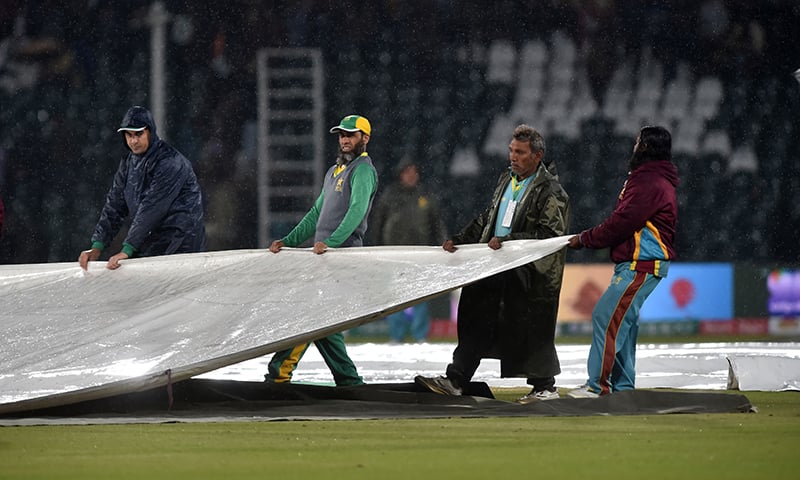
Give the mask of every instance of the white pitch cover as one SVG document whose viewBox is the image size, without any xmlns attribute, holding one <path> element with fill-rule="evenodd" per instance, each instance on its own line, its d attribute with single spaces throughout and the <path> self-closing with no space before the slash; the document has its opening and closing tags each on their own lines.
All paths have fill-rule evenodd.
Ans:
<svg viewBox="0 0 800 480">
<path fill-rule="evenodd" d="M 462 245 L 454 254 L 437 247 L 364 247 L 330 250 L 319 256 L 306 249 L 285 249 L 275 255 L 267 250 L 237 250 L 125 260 L 117 271 L 106 270 L 104 262 L 92 262 L 85 273 L 76 262 L 0 266 L 0 336 L 4 344 L 0 351 L 0 414 L 48 407 L 149 389 L 195 376 L 367 323 L 423 300 L 544 257 L 566 247 L 568 235 L 551 239 L 507 241 L 496 252 L 483 244 Z"/>
<path fill-rule="evenodd" d="M 751 354 L 749 355 L 729 355 L 727 359 L 729 364 L 728 381 L 728 388 L 733 390 L 750 391 L 800 391 L 800 358 L 793 358 L 786 356 L 771 356 Z"/>
</svg>

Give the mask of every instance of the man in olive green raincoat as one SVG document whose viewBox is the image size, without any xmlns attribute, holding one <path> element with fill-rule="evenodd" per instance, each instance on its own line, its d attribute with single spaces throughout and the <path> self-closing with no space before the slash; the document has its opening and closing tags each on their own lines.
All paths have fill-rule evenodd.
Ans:
<svg viewBox="0 0 800 480">
<path fill-rule="evenodd" d="M 416 377 L 415 382 L 425 388 L 440 394 L 460 395 L 476 371 L 482 358 L 500 358 L 502 377 L 524 377 L 532 387 L 531 392 L 520 399 L 521 403 L 558 398 L 554 377 L 561 371 L 554 343 L 559 298 L 565 261 L 565 249 L 539 260 L 463 287 L 458 309 L 458 343 L 444 377 Z M 445 250 L 455 252 L 458 244 L 485 243 L 492 249 L 500 249 L 504 240 L 541 239 L 565 235 L 568 227 L 569 198 L 555 175 L 548 170 L 543 161 L 545 149 L 544 140 L 537 130 L 522 124 L 514 131 L 509 148 L 510 169 L 500 176 L 492 199 L 488 207 L 461 231 L 443 244 Z"/>
</svg>

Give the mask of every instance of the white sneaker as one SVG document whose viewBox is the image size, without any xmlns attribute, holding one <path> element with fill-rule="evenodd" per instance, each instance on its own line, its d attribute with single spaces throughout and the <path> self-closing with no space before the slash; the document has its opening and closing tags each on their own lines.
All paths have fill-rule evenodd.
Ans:
<svg viewBox="0 0 800 480">
<path fill-rule="evenodd" d="M 556 388 L 552 390 L 532 391 L 528 394 L 518 399 L 516 402 L 522 404 L 527 404 L 532 403 L 538 401 L 544 401 L 556 399 L 561 398 Z"/>
<path fill-rule="evenodd" d="M 572 398 L 598 398 L 599 394 L 591 390 L 586 384 L 576 389 L 569 391 L 567 395 Z"/>
<path fill-rule="evenodd" d="M 445 395 L 451 395 L 458 396 L 462 395 L 462 389 L 454 385 L 451 380 L 444 376 L 432 377 L 416 376 L 414 380 L 416 384 L 425 388 L 434 393 Z"/>
</svg>

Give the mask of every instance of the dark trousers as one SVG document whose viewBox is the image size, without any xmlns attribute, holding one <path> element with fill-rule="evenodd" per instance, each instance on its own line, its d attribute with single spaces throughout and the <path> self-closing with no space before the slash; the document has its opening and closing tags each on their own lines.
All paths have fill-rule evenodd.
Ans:
<svg viewBox="0 0 800 480">
<path fill-rule="evenodd" d="M 504 272 L 463 287 L 458 307 L 458 343 L 453 355 L 453 361 L 447 366 L 446 375 L 455 385 L 463 389 L 468 385 L 480 364 L 481 358 L 502 358 L 497 348 L 504 324 L 505 315 L 514 318 L 529 315 L 527 309 L 520 311 L 517 307 L 521 302 L 505 302 L 504 298 L 524 298 L 525 292 L 514 278 L 514 272 Z M 555 377 L 528 377 L 527 382 L 537 391 L 554 388 Z"/>
</svg>

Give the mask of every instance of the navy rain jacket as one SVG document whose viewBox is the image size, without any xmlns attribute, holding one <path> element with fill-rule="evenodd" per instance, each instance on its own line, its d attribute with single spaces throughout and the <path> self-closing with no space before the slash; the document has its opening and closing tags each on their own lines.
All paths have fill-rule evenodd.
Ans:
<svg viewBox="0 0 800 480">
<path fill-rule="evenodd" d="M 150 112 L 143 107 L 133 106 L 125 115 L 121 125 L 147 125 L 150 132 L 150 146 L 143 155 L 136 155 L 130 152 L 120 163 L 92 238 L 93 243 L 100 242 L 107 248 L 119 231 L 124 220 L 131 216 L 131 225 L 123 243 L 134 247 L 136 256 L 152 256 L 205 251 L 206 242 L 201 191 L 191 164 L 180 152 L 158 137 L 154 120 Z"/>
</svg>

